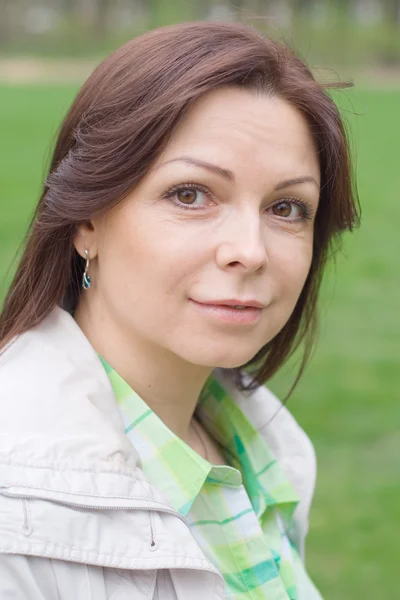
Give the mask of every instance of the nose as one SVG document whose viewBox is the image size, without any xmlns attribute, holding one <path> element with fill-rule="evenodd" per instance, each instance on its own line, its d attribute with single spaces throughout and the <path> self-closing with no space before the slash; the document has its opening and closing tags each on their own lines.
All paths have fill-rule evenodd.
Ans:
<svg viewBox="0 0 400 600">
<path fill-rule="evenodd" d="M 234 269 L 249 273 L 255 273 L 264 271 L 268 263 L 266 247 L 260 214 L 247 211 L 245 214 L 239 210 L 238 213 L 230 218 L 222 227 L 220 241 L 217 247 L 216 256 L 216 261 L 219 267 L 224 270 L 230 270 Z"/>
</svg>

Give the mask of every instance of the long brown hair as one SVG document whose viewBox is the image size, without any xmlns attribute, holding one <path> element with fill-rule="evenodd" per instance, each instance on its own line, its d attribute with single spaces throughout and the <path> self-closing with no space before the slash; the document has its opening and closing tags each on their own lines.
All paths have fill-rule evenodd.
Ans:
<svg viewBox="0 0 400 600">
<path fill-rule="evenodd" d="M 354 226 L 358 220 L 358 206 L 352 179 L 346 134 L 338 109 L 324 88 L 346 86 L 340 83 L 325 85 L 317 83 L 309 69 L 290 49 L 262 36 L 252 28 L 238 24 L 197 22 L 157 29 L 128 42 L 104 60 L 95 70 L 80 90 L 61 126 L 49 172 L 31 226 L 22 258 L 4 304 L 0 319 L 0 348 L 15 336 L 41 323 L 56 305 L 62 305 L 67 301 L 73 311 L 79 299 L 83 261 L 73 247 L 73 238 L 78 225 L 111 208 L 124 198 L 144 176 L 167 142 L 176 125 L 194 101 L 204 94 L 220 86 L 236 86 L 281 97 L 299 109 L 307 119 L 318 150 L 322 180 L 320 203 L 316 217 L 313 256 L 310 272 L 294 311 L 280 333 L 262 349 L 247 366 L 253 371 L 253 384 L 263 383 L 272 376 L 300 343 L 304 341 L 302 371 L 313 344 L 317 319 L 316 305 L 323 270 L 333 244 L 341 232 Z"/>
</svg>

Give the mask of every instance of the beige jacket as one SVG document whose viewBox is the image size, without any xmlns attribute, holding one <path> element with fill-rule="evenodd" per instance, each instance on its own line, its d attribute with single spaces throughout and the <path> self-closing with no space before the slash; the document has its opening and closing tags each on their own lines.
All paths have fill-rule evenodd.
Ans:
<svg viewBox="0 0 400 600">
<path fill-rule="evenodd" d="M 71 316 L 58 307 L 42 324 L 18 337 L 0 356 L 0 600 L 220 600 L 225 597 L 223 579 L 199 549 L 184 518 L 167 504 L 159 491 L 144 478 L 137 453 L 125 434 L 109 380 L 94 350 Z M 249 418 L 264 436 L 299 495 L 300 501 L 295 517 L 295 542 L 302 551 L 307 530 L 308 515 L 315 482 L 315 455 L 310 441 L 291 415 L 268 390 L 262 388 L 247 396 L 235 390 L 228 373 L 220 371 L 216 374 Z M 299 600 L 319 600 L 320 596 L 306 576 L 298 573 Z"/>
</svg>

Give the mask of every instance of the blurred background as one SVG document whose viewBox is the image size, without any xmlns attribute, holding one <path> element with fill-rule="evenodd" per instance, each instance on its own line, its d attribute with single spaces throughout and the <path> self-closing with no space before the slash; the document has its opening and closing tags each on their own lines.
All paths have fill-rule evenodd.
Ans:
<svg viewBox="0 0 400 600">
<path fill-rule="evenodd" d="M 348 125 L 363 215 L 361 230 L 345 237 L 342 250 L 325 277 L 321 306 L 321 328 L 318 346 L 303 378 L 287 404 L 314 442 L 318 459 L 319 475 L 310 526 L 307 557 L 308 568 L 326 600 L 370 600 L 399 598 L 398 576 L 400 511 L 400 258 L 400 0 L 169 0 L 0 0 L 0 303 L 16 265 L 18 250 L 35 206 L 59 123 L 83 80 L 104 56 L 128 39 L 154 26 L 198 19 L 244 21 L 295 48 L 322 80 L 349 79 L 355 83 L 355 88 L 333 94 Z M 296 356 L 269 385 L 281 397 L 286 396 L 295 375 Z"/>
</svg>

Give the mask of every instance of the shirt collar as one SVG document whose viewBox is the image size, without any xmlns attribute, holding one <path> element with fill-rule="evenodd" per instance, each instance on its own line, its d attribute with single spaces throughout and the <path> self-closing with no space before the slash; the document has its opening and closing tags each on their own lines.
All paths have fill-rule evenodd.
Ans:
<svg viewBox="0 0 400 600">
<path fill-rule="evenodd" d="M 287 526 L 291 524 L 294 511 L 299 501 L 297 494 L 281 468 L 263 436 L 254 426 L 223 386 L 215 377 L 211 376 L 204 387 L 198 403 L 197 413 L 200 420 L 207 431 L 224 449 L 230 460 L 231 464 L 242 472 L 244 484 L 255 512 L 260 520 L 269 506 L 278 508 Z"/>
<path fill-rule="evenodd" d="M 207 478 L 228 485 L 239 485 L 243 482 L 255 512 L 260 520 L 269 507 L 277 507 L 289 527 L 298 501 L 297 495 L 281 469 L 262 435 L 256 429 L 220 383 L 212 375 L 204 387 L 195 413 L 207 431 L 222 448 L 232 466 L 214 466 L 199 455 L 189 446 L 174 434 L 108 363 L 100 357 L 110 380 L 116 400 L 124 421 L 126 433 L 140 456 L 144 474 L 163 494 L 171 506 L 186 516 Z"/>
</svg>

